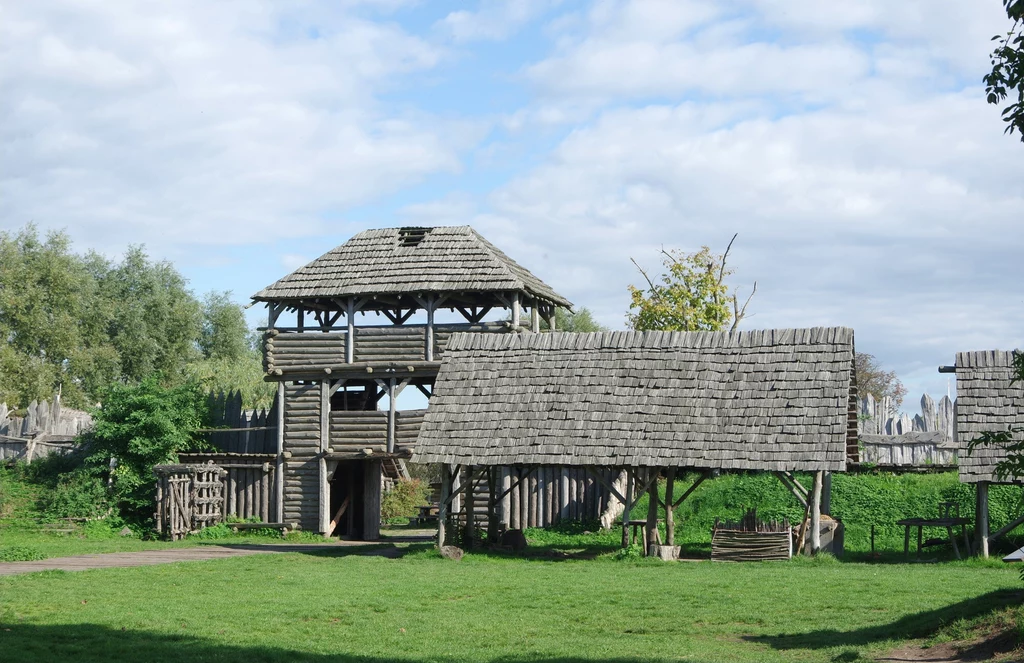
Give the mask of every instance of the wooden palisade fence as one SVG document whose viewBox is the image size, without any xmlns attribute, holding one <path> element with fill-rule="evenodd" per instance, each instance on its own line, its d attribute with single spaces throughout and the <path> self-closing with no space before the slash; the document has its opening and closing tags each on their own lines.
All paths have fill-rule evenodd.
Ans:
<svg viewBox="0 0 1024 663">
<path fill-rule="evenodd" d="M 74 438 L 90 426 L 93 420 L 88 413 L 68 408 L 62 408 L 59 394 L 54 397 L 52 405 L 46 400 L 32 401 L 26 409 L 24 416 L 15 416 L 5 403 L 0 403 L 0 460 L 15 459 L 29 463 L 52 453 L 64 453 L 72 448 Z"/>
</svg>

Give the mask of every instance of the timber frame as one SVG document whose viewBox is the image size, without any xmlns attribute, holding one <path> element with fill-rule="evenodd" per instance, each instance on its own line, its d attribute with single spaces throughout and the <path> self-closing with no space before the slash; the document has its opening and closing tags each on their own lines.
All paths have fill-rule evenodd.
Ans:
<svg viewBox="0 0 1024 663">
<path fill-rule="evenodd" d="M 957 352 L 955 365 L 939 367 L 939 373 L 954 373 L 957 381 L 956 422 L 956 435 L 958 442 L 958 474 L 961 482 L 976 485 L 975 540 L 974 551 L 987 559 L 991 542 L 1007 534 L 1024 523 L 1024 514 L 1020 514 L 995 532 L 991 532 L 989 505 L 989 487 L 994 484 L 1021 484 L 1021 479 L 1012 480 L 998 476 L 996 469 L 997 464 L 1006 458 L 1006 450 L 997 446 L 985 446 L 969 451 L 969 443 L 984 433 L 1024 427 L 1024 384 L 1014 381 L 1015 374 L 1014 367 L 1019 351 L 993 351 Z"/>
<path fill-rule="evenodd" d="M 381 485 L 401 477 L 414 450 L 425 410 L 397 410 L 396 399 L 405 389 L 415 389 L 429 399 L 448 341 L 457 333 L 502 334 L 540 332 L 542 320 L 554 329 L 556 308 L 572 304 L 469 228 L 397 228 L 366 231 L 252 296 L 268 306 L 268 323 L 262 330 L 265 380 L 278 383 L 279 402 L 275 492 L 276 512 L 292 528 L 372 540 L 378 538 Z M 437 313 L 445 310 L 462 318 L 464 323 L 437 323 Z M 484 318 L 496 310 L 508 311 L 508 320 L 488 323 Z"/>
</svg>

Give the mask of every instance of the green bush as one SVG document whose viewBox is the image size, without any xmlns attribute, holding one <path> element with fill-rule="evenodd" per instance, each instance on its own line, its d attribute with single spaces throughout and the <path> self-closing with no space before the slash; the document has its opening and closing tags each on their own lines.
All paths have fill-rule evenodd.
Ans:
<svg viewBox="0 0 1024 663">
<path fill-rule="evenodd" d="M 86 465 L 99 475 L 109 473 L 112 479 L 113 494 L 111 498 L 125 521 L 150 529 L 155 498 L 155 481 L 151 471 L 154 465 L 177 461 L 177 452 L 202 448 L 203 443 L 195 433 L 208 419 L 208 402 L 206 394 L 198 383 L 192 382 L 175 387 L 164 387 L 159 376 L 151 376 L 137 385 L 115 385 L 106 391 L 102 408 L 94 412 L 94 426 L 82 439 L 87 451 Z M 110 471 L 109 462 L 112 457 L 117 459 L 116 467 Z"/>
<path fill-rule="evenodd" d="M 419 506 L 426 504 L 429 497 L 429 489 L 418 479 L 398 480 L 391 490 L 384 494 L 381 501 L 381 516 L 384 521 L 389 523 L 401 518 L 410 518 L 417 515 Z"/>
<path fill-rule="evenodd" d="M 5 562 L 34 561 L 46 559 L 46 555 L 36 548 L 28 546 L 8 546 L 6 547 L 0 547 L 0 561 Z"/>
<path fill-rule="evenodd" d="M 86 518 L 94 519 L 106 517 L 110 511 L 107 488 L 100 477 L 85 468 L 79 468 L 61 476 L 54 487 L 42 495 L 41 504 L 45 519 Z"/>
</svg>

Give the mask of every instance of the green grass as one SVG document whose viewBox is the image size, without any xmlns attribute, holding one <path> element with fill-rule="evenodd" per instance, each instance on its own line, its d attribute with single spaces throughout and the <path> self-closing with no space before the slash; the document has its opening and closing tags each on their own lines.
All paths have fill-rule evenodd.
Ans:
<svg viewBox="0 0 1024 663">
<path fill-rule="evenodd" d="M 830 559 L 761 564 L 617 562 L 606 556 L 590 561 L 540 561 L 471 554 L 459 563 L 442 560 L 424 546 L 397 560 L 325 553 L 257 556 L 197 563 L 73 573 L 51 572 L 0 578 L 0 650 L 5 661 L 65 660 L 86 661 L 556 661 L 823 661 L 868 659 L 908 638 L 934 637 L 942 627 L 1022 602 L 1015 568 L 972 562 L 931 565 L 876 565 L 840 563 Z"/>
</svg>

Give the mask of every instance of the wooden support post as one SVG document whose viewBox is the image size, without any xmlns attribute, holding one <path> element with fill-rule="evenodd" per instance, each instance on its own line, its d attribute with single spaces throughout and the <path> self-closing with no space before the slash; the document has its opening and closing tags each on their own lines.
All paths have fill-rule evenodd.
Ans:
<svg viewBox="0 0 1024 663">
<path fill-rule="evenodd" d="M 498 496 L 497 492 L 498 468 L 489 466 L 486 470 L 488 474 L 488 524 L 487 528 L 488 534 L 488 542 L 492 544 L 497 543 L 499 527 L 498 526 L 497 508 Z"/>
<path fill-rule="evenodd" d="M 475 527 L 474 516 L 474 485 L 473 466 L 467 464 L 466 469 L 465 508 L 466 522 L 463 539 L 464 549 L 468 550 L 472 548 L 473 540 L 473 531 Z"/>
<path fill-rule="evenodd" d="M 285 386 L 285 382 L 279 382 L 277 393 L 277 442 L 275 466 L 275 492 L 276 522 L 285 522 L 284 511 L 284 485 L 285 481 L 284 456 Z"/>
<path fill-rule="evenodd" d="M 522 484 L 518 468 L 512 467 L 509 472 L 515 472 L 515 483 L 512 487 L 510 494 L 510 498 L 509 529 L 521 529 L 521 513 L 520 496 L 522 488 Z"/>
<path fill-rule="evenodd" d="M 330 397 L 329 393 L 330 387 L 329 381 L 320 382 L 321 389 L 320 418 L 320 442 L 319 447 L 320 457 L 318 461 L 319 489 L 319 532 L 326 535 L 330 527 L 330 487 L 327 476 L 327 461 L 325 456 L 330 444 Z"/>
<path fill-rule="evenodd" d="M 435 302 L 437 298 L 431 293 L 426 300 L 426 312 L 427 318 L 425 334 L 425 357 L 426 361 L 433 361 L 434 347 L 434 315 L 436 306 Z"/>
<path fill-rule="evenodd" d="M 658 507 L 658 482 L 656 478 L 658 471 L 652 468 L 647 471 L 655 477 L 653 478 L 649 476 L 648 495 L 649 502 L 645 528 L 645 543 L 644 547 L 645 555 L 649 555 L 652 545 L 658 544 L 658 536 L 659 534 L 657 525 Z"/>
<path fill-rule="evenodd" d="M 633 499 L 633 472 L 630 468 L 626 468 L 626 475 L 625 498 L 623 505 L 624 507 L 622 515 L 622 548 L 628 548 L 631 542 L 628 521 L 629 523 Z"/>
<path fill-rule="evenodd" d="M 346 321 L 347 325 L 346 342 L 346 363 L 350 364 L 354 363 L 354 344 L 355 326 L 354 321 L 356 309 L 354 298 L 350 297 L 346 300 Z"/>
<path fill-rule="evenodd" d="M 557 312 L 557 308 L 552 304 L 549 325 L 551 332 L 557 332 L 556 326 Z"/>
<path fill-rule="evenodd" d="M 439 548 L 445 545 L 446 529 L 446 523 L 448 515 L 448 504 L 451 491 L 451 473 L 450 466 L 446 463 L 442 463 L 441 468 L 441 489 L 438 507 L 438 529 L 437 544 Z"/>
<path fill-rule="evenodd" d="M 981 556 L 987 559 L 989 556 L 989 503 L 988 505 L 989 486 L 988 482 L 982 481 L 977 484 L 976 489 L 976 528 L 977 544 L 976 548 Z"/>
<path fill-rule="evenodd" d="M 363 540 L 374 541 L 380 539 L 381 493 L 381 486 L 382 464 L 380 460 L 365 460 L 364 492 Z"/>
<path fill-rule="evenodd" d="M 514 330 L 520 326 L 521 311 L 520 300 L 520 292 L 513 292 L 511 300 L 512 307 L 511 316 L 512 316 L 511 323 Z"/>
<path fill-rule="evenodd" d="M 667 478 L 665 500 L 665 507 L 666 511 L 665 515 L 666 537 L 665 541 L 667 546 L 674 546 L 674 513 L 673 500 L 674 484 L 676 472 L 676 468 L 669 468 L 667 471 Z"/>
<path fill-rule="evenodd" d="M 535 333 L 539 333 L 540 329 L 540 318 L 537 300 L 535 298 L 531 307 L 531 331 Z"/>
<path fill-rule="evenodd" d="M 810 525 L 811 533 L 811 555 L 817 555 L 820 551 L 820 524 L 823 471 L 817 471 L 814 475 L 811 499 L 811 520 Z"/>
<path fill-rule="evenodd" d="M 832 481 L 832 473 L 828 471 L 823 472 L 822 493 L 821 512 L 822 514 L 831 515 L 831 503 Z"/>
<path fill-rule="evenodd" d="M 511 490 L 511 483 L 510 468 L 506 466 L 500 467 L 500 477 L 501 499 L 499 507 L 499 523 L 506 529 L 510 528 L 510 522 L 511 500 L 510 494 Z"/>
<path fill-rule="evenodd" d="M 387 389 L 389 401 L 389 406 L 386 439 L 386 449 L 389 454 L 394 453 L 395 443 L 396 419 L 396 398 L 397 394 L 396 385 L 396 378 L 391 377 L 387 383 Z"/>
</svg>

